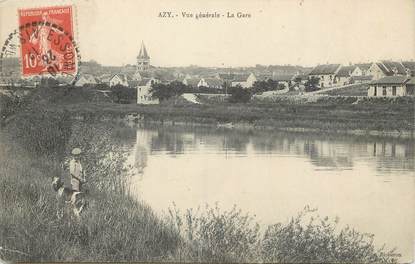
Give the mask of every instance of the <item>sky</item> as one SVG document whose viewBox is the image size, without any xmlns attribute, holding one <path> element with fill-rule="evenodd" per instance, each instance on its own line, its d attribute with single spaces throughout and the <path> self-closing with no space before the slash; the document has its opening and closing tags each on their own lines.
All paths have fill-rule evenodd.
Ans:
<svg viewBox="0 0 415 264">
<path fill-rule="evenodd" d="M 415 0 L 241 0 L 237 1 L 231 0 L 167 0 L 108 0 L 104 1 L 92 0 L 29 1 L 23 0 L 12 1 L 0 0 L 0 40 L 2 44 L 7 35 L 17 27 L 17 8 L 49 6 L 70 4 L 75 7 L 74 23 L 76 31 L 76 37 L 83 60 L 94 60 L 104 65 L 116 65 L 135 64 L 142 40 L 144 42 L 151 58 L 151 64 L 160 67 L 193 65 L 219 67 L 232 67 L 261 65 L 293 65 L 312 66 L 325 63 L 339 63 L 344 64 L 376 61 L 385 59 L 402 60 L 415 60 Z M 197 14 L 201 12 L 219 13 L 221 18 L 182 18 L 182 12 Z M 250 14 L 251 18 L 228 18 L 226 12 Z M 169 18 L 159 17 L 160 12 L 173 12 L 177 17 Z"/>
</svg>

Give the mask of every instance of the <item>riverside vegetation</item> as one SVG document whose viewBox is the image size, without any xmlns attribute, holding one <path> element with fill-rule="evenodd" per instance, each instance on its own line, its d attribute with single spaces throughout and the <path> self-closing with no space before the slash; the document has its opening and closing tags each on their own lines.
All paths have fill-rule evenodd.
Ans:
<svg viewBox="0 0 415 264">
<path fill-rule="evenodd" d="M 351 130 L 360 130 L 366 133 L 370 131 L 389 132 L 405 132 L 413 135 L 414 127 L 415 97 L 387 98 L 333 97 L 324 96 L 318 97 L 311 97 L 312 101 L 308 97 L 282 96 L 258 100 L 254 99 L 247 103 L 230 103 L 200 95 L 200 100 L 203 104 L 197 105 L 187 102 L 182 98 L 171 98 L 158 105 L 116 104 L 109 102 L 108 98 L 96 96 L 90 88 L 74 88 L 56 87 L 39 89 L 29 100 L 36 102 L 46 102 L 49 108 L 58 111 L 66 110 L 72 115 L 98 119 L 105 117 L 122 117 L 128 114 L 139 115 L 145 121 L 199 123 L 215 125 L 221 123 L 243 124 L 251 127 L 276 129 L 295 128 L 325 132 L 333 132 L 342 133 Z"/>
<path fill-rule="evenodd" d="M 177 261 L 220 262 L 345 262 L 392 263 L 398 261 L 399 255 L 393 250 L 374 247 L 373 235 L 358 232 L 352 228 L 339 226 L 337 219 L 320 218 L 315 211 L 307 207 L 290 221 L 269 226 L 262 232 L 254 218 L 235 208 L 229 211 L 223 211 L 217 206 L 187 211 L 183 213 L 172 207 L 169 215 L 156 215 L 148 205 L 132 198 L 125 183 L 129 175 L 125 163 L 129 141 L 123 140 L 123 136 L 128 136 L 128 129 L 111 122 L 95 122 L 95 117 L 81 121 L 72 119 L 73 110 L 29 97 L 23 102 L 14 103 L 7 100 L 7 119 L 0 132 L 0 228 L 0 258 L 4 260 L 21 261 Z M 73 147 L 82 147 L 85 152 L 83 162 L 89 181 L 87 185 L 89 206 L 80 222 L 68 218 L 59 218 L 56 213 L 56 198 L 51 186 L 52 177 L 65 173 L 61 166 Z M 5 114 L 5 106 L 1 104 L 1 111 Z"/>
</svg>

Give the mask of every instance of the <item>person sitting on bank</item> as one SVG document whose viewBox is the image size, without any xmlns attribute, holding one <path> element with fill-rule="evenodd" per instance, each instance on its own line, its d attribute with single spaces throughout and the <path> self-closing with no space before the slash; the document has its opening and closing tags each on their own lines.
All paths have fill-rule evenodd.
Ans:
<svg viewBox="0 0 415 264">
<path fill-rule="evenodd" d="M 82 184 L 86 182 L 86 181 L 83 169 L 80 161 L 80 157 L 82 152 L 80 148 L 74 148 L 72 151 L 73 158 L 71 159 L 69 164 L 69 168 L 71 179 L 71 183 L 72 191 L 80 192 L 81 190 Z"/>
</svg>

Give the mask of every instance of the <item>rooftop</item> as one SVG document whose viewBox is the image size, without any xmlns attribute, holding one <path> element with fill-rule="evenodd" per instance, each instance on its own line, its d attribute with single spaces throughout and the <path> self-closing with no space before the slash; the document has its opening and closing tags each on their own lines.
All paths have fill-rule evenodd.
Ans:
<svg viewBox="0 0 415 264">
<path fill-rule="evenodd" d="M 320 75 L 335 74 L 338 69 L 340 66 L 340 64 L 326 64 L 322 65 L 319 65 L 314 68 L 309 74 L 312 75 Z"/>
<path fill-rule="evenodd" d="M 405 76 L 388 76 L 381 78 L 382 79 L 372 81 L 371 84 L 377 85 L 380 84 L 404 84 L 410 80 L 410 78 Z"/>
</svg>

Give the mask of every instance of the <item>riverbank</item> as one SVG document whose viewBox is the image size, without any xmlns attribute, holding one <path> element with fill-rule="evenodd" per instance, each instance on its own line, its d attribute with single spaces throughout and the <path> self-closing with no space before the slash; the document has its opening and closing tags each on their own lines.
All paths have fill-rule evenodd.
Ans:
<svg viewBox="0 0 415 264">
<path fill-rule="evenodd" d="M 57 111 L 68 111 L 74 116 L 84 119 L 107 120 L 115 118 L 120 118 L 130 122 L 155 122 L 174 125 L 183 124 L 200 124 L 211 125 L 219 127 L 250 130 L 256 129 L 298 132 L 331 133 L 357 135 L 370 135 L 374 136 L 412 138 L 414 137 L 414 105 L 409 103 L 404 105 L 382 104 L 354 106 L 348 105 L 318 104 L 292 105 L 259 104 L 255 103 L 247 104 L 175 105 L 152 105 L 148 106 L 132 105 L 123 105 L 107 103 L 79 103 L 77 104 L 68 104 L 50 105 Z"/>
<path fill-rule="evenodd" d="M 168 124 L 204 124 L 227 128 L 254 129 L 327 133 L 392 137 L 413 138 L 415 127 L 415 97 L 381 98 L 313 96 L 280 96 L 264 100 L 253 100 L 249 103 L 234 104 L 212 99 L 201 98 L 202 104 L 194 104 L 180 100 L 173 99 L 158 105 L 117 104 L 108 102 L 108 100 L 96 100 L 95 93 L 85 88 L 55 88 L 42 88 L 30 95 L 26 101 L 37 104 L 52 111 L 69 113 L 75 118 L 86 120 L 102 120 L 123 119 L 130 122 L 156 122 Z M 4 119 L 6 123 L 14 115 L 9 111 L 5 111 Z"/>
</svg>

